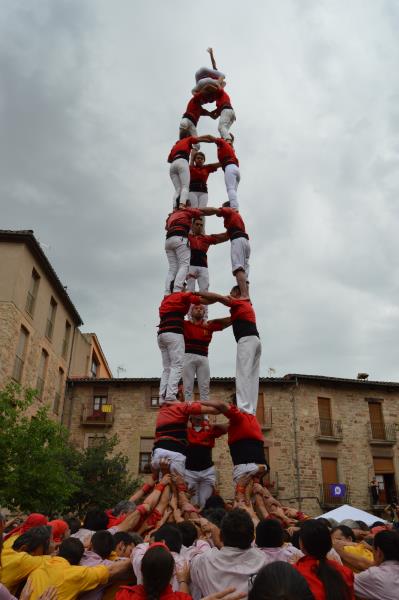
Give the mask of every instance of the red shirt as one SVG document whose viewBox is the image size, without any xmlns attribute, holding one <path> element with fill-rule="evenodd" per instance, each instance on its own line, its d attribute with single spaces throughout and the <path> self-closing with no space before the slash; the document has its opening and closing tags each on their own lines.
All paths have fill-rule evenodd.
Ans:
<svg viewBox="0 0 399 600">
<path fill-rule="evenodd" d="M 148 598 L 143 585 L 137 585 L 133 586 L 120 586 L 118 590 L 115 595 L 115 600 L 148 600 Z M 165 589 L 159 596 L 159 600 L 192 600 L 191 595 L 183 592 L 174 592 L 170 583 Z"/>
<path fill-rule="evenodd" d="M 217 426 L 212 426 L 206 422 L 205 423 L 200 431 L 196 431 L 193 427 L 188 427 L 188 441 L 190 445 L 198 445 L 210 448 L 213 448 L 215 445 L 215 440 L 223 435 L 224 435 L 225 431 Z"/>
<path fill-rule="evenodd" d="M 251 299 L 231 298 L 229 302 L 232 325 L 234 335 L 237 342 L 243 337 L 254 335 L 259 337 L 259 335 L 256 324 L 256 316 L 250 300 Z"/>
<path fill-rule="evenodd" d="M 231 101 L 229 95 L 225 92 L 223 88 L 220 89 L 220 90 L 216 92 L 215 96 L 216 104 L 217 109 L 220 111 L 227 108 L 232 109 Z"/>
<path fill-rule="evenodd" d="M 166 332 L 171 332 L 178 333 L 183 335 L 184 331 L 184 316 L 188 313 L 191 304 L 201 304 L 200 297 L 189 292 L 176 292 L 164 297 L 159 308 L 160 321 L 158 334 Z"/>
<path fill-rule="evenodd" d="M 313 595 L 316 600 L 325 600 L 326 598 L 324 587 L 321 581 L 317 576 L 315 570 L 319 561 L 311 556 L 305 556 L 293 565 L 305 578 Z M 354 589 L 354 577 L 353 572 L 349 568 L 339 564 L 338 562 L 329 560 L 325 560 L 329 565 L 337 570 L 342 576 L 349 589 L 351 600 L 355 600 Z"/>
<path fill-rule="evenodd" d="M 202 405 L 198 402 L 189 403 L 183 402 L 175 402 L 175 403 L 162 405 L 159 410 L 156 422 L 155 439 L 154 448 L 160 447 L 185 454 L 188 445 L 187 436 L 187 423 L 190 415 L 200 415 L 202 412 Z"/>
<path fill-rule="evenodd" d="M 207 252 L 210 245 L 218 244 L 218 238 L 214 235 L 205 235 L 201 234 L 197 235 L 190 234 L 188 235 L 191 252 L 190 265 L 197 266 L 208 267 L 207 256 Z"/>
<path fill-rule="evenodd" d="M 225 140 L 221 138 L 217 138 L 215 142 L 217 146 L 217 151 L 218 159 L 222 166 L 223 171 L 228 164 L 235 164 L 239 167 L 239 162 L 236 156 L 233 146 Z"/>
<path fill-rule="evenodd" d="M 167 218 L 165 228 L 167 232 L 167 238 L 171 237 L 175 235 L 180 237 L 188 237 L 189 231 L 191 227 L 193 217 L 194 218 L 201 218 L 202 214 L 200 210 L 195 208 L 186 208 L 177 210 L 169 214 Z"/>
<path fill-rule="evenodd" d="M 247 233 L 246 235 L 245 225 L 241 216 L 236 210 L 229 207 L 223 207 L 218 209 L 216 216 L 223 217 L 224 221 L 224 225 L 226 229 L 230 239 L 234 239 L 237 237 L 241 237 L 244 233 L 244 237 L 248 238 Z"/>
<path fill-rule="evenodd" d="M 213 321 L 205 322 L 198 324 L 186 320 L 184 323 L 185 353 L 197 354 L 204 356 L 208 356 L 208 348 L 212 338 L 213 332 L 222 330 L 223 328 L 221 324 Z"/>
<path fill-rule="evenodd" d="M 242 412 L 234 405 L 230 405 L 228 411 L 224 414 L 229 419 L 228 438 L 228 445 L 243 439 L 251 439 L 264 441 L 264 437 L 260 426 L 256 416 Z"/>
<path fill-rule="evenodd" d="M 188 103 L 186 108 L 186 112 L 183 114 L 183 118 L 188 118 L 192 121 L 194 125 L 198 125 L 197 124 L 202 112 L 202 104 L 206 103 L 209 101 L 200 94 L 194 94 Z"/>
<path fill-rule="evenodd" d="M 207 186 L 207 181 L 210 173 L 216 172 L 218 167 L 211 165 L 205 165 L 202 167 L 197 167 L 191 164 L 190 169 L 190 191 L 204 192 L 205 193 L 208 191 Z"/>
<path fill-rule="evenodd" d="M 169 154 L 168 159 L 169 164 L 178 158 L 185 158 L 188 162 L 190 153 L 193 145 L 197 143 L 197 137 L 190 136 L 179 140 L 178 140 L 172 148 Z"/>
</svg>

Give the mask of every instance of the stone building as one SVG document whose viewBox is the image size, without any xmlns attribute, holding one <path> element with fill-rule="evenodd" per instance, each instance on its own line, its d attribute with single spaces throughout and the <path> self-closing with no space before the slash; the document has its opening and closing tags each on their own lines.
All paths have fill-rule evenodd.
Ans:
<svg viewBox="0 0 399 600">
<path fill-rule="evenodd" d="M 399 383 L 391 383 L 294 374 L 279 378 L 261 378 L 257 415 L 265 433 L 265 452 L 271 467 L 270 488 L 286 504 L 299 505 L 313 515 L 343 503 L 349 502 L 360 508 L 378 510 L 397 493 L 397 483 L 399 475 L 399 456 L 396 433 L 399 410 Z M 128 456 L 130 469 L 134 474 L 143 475 L 148 472 L 158 403 L 159 378 L 136 378 L 106 379 L 75 378 L 68 382 L 62 421 L 70 430 L 74 442 L 81 447 L 95 445 L 101 437 L 118 434 L 120 442 L 118 449 Z M 214 458 L 218 472 L 220 492 L 227 497 L 232 496 L 231 475 L 232 466 L 225 437 L 216 442 Z M 234 392 L 234 378 L 213 378 L 211 382 L 211 397 L 227 400 Z M 368 485 L 375 474 L 380 484 L 379 502 L 372 506 Z"/>
<path fill-rule="evenodd" d="M 21 384 L 25 388 L 33 388 L 37 390 L 37 402 L 32 406 L 31 413 L 41 404 L 49 405 L 54 418 L 59 419 L 62 412 L 66 378 L 73 375 L 86 376 L 97 374 L 107 378 L 112 376 L 95 334 L 82 334 L 78 327 L 82 324 L 82 320 L 64 287 L 35 237 L 32 231 L 10 231 L 0 230 L 0 388 L 11 380 Z"/>
</svg>

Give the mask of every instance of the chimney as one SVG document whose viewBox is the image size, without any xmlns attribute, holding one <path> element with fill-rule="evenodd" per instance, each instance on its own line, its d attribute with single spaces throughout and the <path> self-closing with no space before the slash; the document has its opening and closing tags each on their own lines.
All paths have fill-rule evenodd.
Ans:
<svg viewBox="0 0 399 600">
<path fill-rule="evenodd" d="M 362 372 L 357 374 L 357 379 L 359 380 L 363 380 L 363 381 L 368 379 L 369 375 L 368 373 L 364 373 Z"/>
</svg>

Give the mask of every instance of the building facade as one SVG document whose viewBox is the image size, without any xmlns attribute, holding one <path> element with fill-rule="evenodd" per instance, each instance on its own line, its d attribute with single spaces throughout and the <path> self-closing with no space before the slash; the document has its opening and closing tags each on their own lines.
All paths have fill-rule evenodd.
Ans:
<svg viewBox="0 0 399 600">
<path fill-rule="evenodd" d="M 95 334 L 82 334 L 79 328 L 82 320 L 65 289 L 34 235 L 32 231 L 8 231 L 0 230 L 0 389 L 12 380 L 26 388 L 37 389 L 36 399 L 30 410 L 32 414 L 40 405 L 48 405 L 53 418 L 59 420 L 62 414 L 66 380 L 68 376 L 75 375 L 84 376 L 93 375 L 95 366 L 100 377 L 112 376 Z"/>
<path fill-rule="evenodd" d="M 265 453 L 271 468 L 269 483 L 271 491 L 288 505 L 300 505 L 302 509 L 314 515 L 347 502 L 364 509 L 378 511 L 397 494 L 399 471 L 399 454 L 397 440 L 399 405 L 399 384 L 301 375 L 288 375 L 281 378 L 261 378 L 257 415 L 265 434 Z M 159 378 L 104 379 L 76 378 L 68 382 L 62 421 L 69 430 L 76 445 L 83 448 L 94 445 L 103 437 L 117 434 L 119 438 L 118 450 L 128 455 L 131 473 L 142 477 L 148 472 L 151 455 L 158 404 Z M 231 480 L 232 465 L 225 437 L 218 440 L 214 452 L 214 460 L 218 473 L 220 491 L 226 498 L 233 495 Z M 234 378 L 212 378 L 211 383 L 211 397 L 228 400 L 234 392 Z M 369 486 L 373 475 L 379 480 L 380 490 L 378 502 L 372 503 Z M 219 416 L 215 420 L 223 422 L 224 416 Z"/>
</svg>

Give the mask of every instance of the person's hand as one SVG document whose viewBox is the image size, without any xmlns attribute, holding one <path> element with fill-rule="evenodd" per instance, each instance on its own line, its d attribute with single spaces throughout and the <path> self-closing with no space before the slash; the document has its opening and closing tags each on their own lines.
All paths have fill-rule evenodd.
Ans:
<svg viewBox="0 0 399 600">
<path fill-rule="evenodd" d="M 179 583 L 179 584 L 184 583 L 188 585 L 190 581 L 190 567 L 189 562 L 185 561 L 178 565 L 176 562 L 175 569 L 176 573 L 176 577 Z"/>
<path fill-rule="evenodd" d="M 206 51 L 211 55 L 213 52 L 213 48 L 209 47 L 208 47 Z"/>
<path fill-rule="evenodd" d="M 171 482 L 171 474 L 169 473 L 165 473 L 162 478 L 161 477 L 160 483 L 166 486 L 170 484 Z"/>
<path fill-rule="evenodd" d="M 210 111 L 209 115 L 213 120 L 214 118 L 214 120 L 218 118 L 219 114 L 217 109 L 213 109 L 215 110 Z"/>
<path fill-rule="evenodd" d="M 236 592 L 236 588 L 232 587 L 224 589 L 220 592 L 204 597 L 200 600 L 239 600 L 246 597 L 248 594 L 241 592 Z"/>
<path fill-rule="evenodd" d="M 175 484 L 177 486 L 184 486 L 185 484 L 184 480 L 182 476 L 176 473 L 173 473 L 172 476 L 172 480 Z"/>
<path fill-rule="evenodd" d="M 286 531 L 287 531 L 290 536 L 292 537 L 295 531 L 299 531 L 300 529 L 300 528 L 295 526 L 291 526 L 289 527 L 288 527 Z"/>
<path fill-rule="evenodd" d="M 263 488 L 260 483 L 254 483 L 253 486 L 253 492 L 254 494 L 258 494 L 263 495 Z"/>
<path fill-rule="evenodd" d="M 159 464 L 161 473 L 164 475 L 170 472 L 170 460 L 166 458 L 161 458 Z"/>
</svg>

